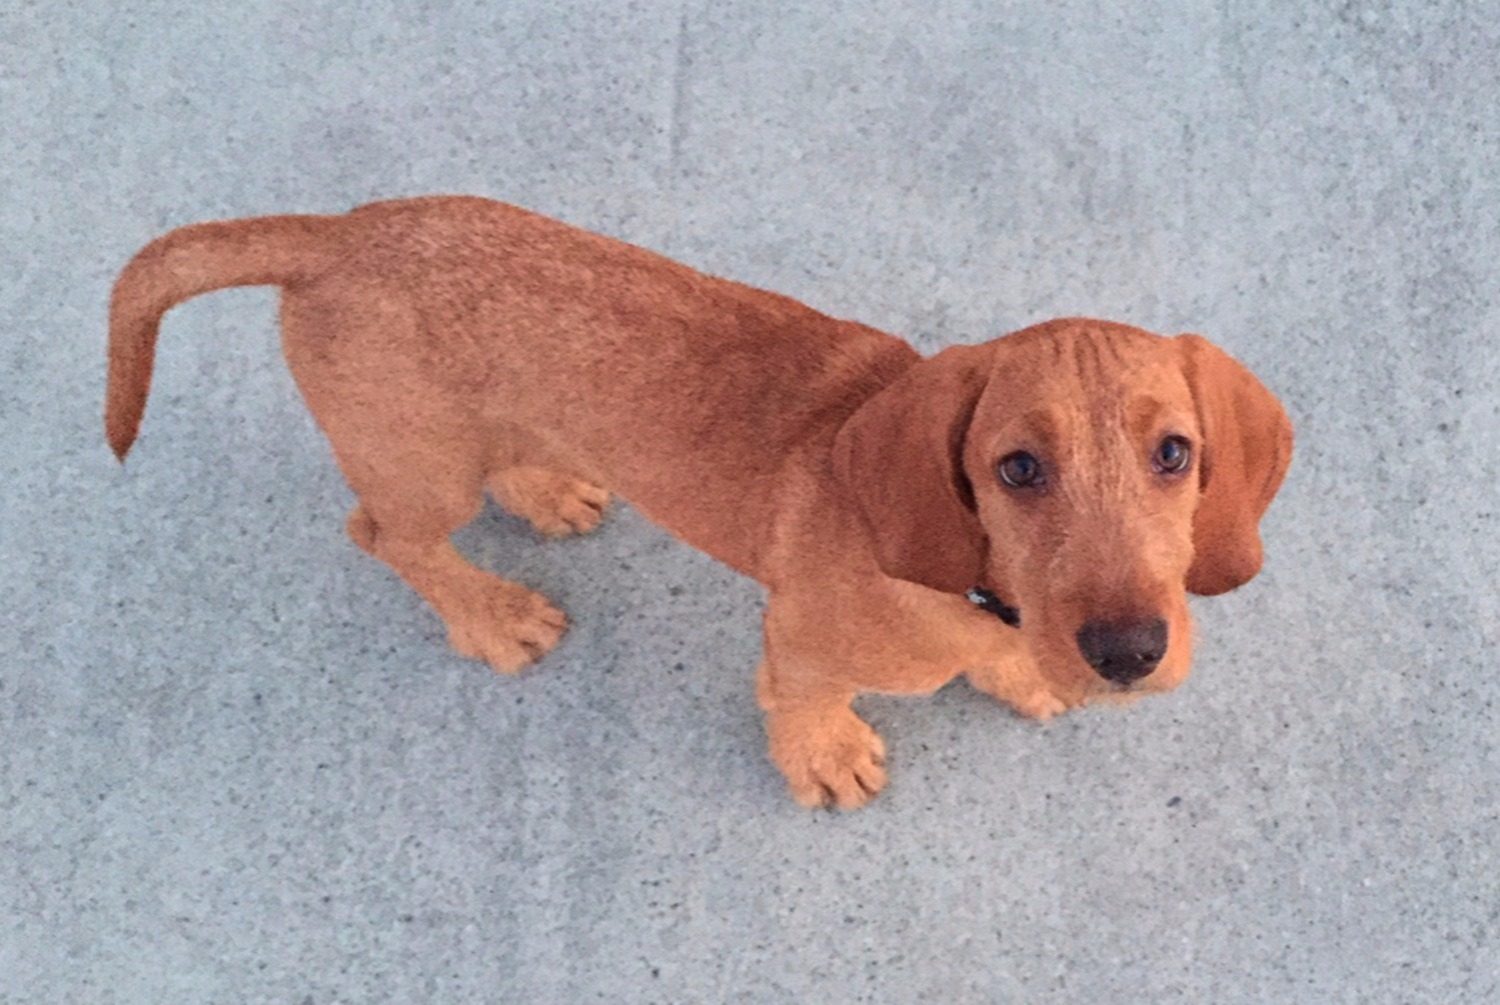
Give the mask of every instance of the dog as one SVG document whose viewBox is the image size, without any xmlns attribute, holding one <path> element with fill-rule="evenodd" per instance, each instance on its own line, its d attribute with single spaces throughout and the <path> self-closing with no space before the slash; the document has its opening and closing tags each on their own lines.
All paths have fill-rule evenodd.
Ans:
<svg viewBox="0 0 1500 1005">
<path fill-rule="evenodd" d="M 566 629 L 566 617 L 540 594 L 472 567 L 449 541 L 480 509 L 484 492 L 549 536 L 588 532 L 598 525 L 612 491 L 679 538 L 764 585 L 768 594 L 757 686 L 773 760 L 801 805 L 859 807 L 886 785 L 883 741 L 850 707 L 859 692 L 930 693 L 959 675 L 1024 716 L 1043 719 L 1092 701 L 1116 701 L 1176 687 L 1188 673 L 1193 635 L 1185 594 L 1217 595 L 1251 580 L 1263 563 L 1258 525 L 1292 458 L 1292 427 L 1280 403 L 1247 369 L 1198 335 L 1163 337 L 1121 324 L 1077 318 L 1049 321 L 982 344 L 953 346 L 925 359 L 902 340 L 772 293 L 703 274 L 650 252 L 499 202 L 469 197 L 431 197 L 370 203 L 344 215 L 275 216 L 183 226 L 148 244 L 124 268 L 111 294 L 105 435 L 122 463 L 144 416 L 160 316 L 183 300 L 229 286 L 278 285 L 285 359 L 358 502 L 346 525 L 357 546 L 386 563 L 438 612 L 455 650 L 511 674 L 552 648 Z"/>
</svg>

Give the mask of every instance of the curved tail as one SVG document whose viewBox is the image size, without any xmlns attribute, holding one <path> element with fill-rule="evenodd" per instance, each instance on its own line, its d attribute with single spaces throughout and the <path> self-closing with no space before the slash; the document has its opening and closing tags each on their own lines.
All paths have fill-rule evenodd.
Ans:
<svg viewBox="0 0 1500 1005">
<path fill-rule="evenodd" d="M 222 288 L 255 285 L 291 285 L 321 273 L 335 252 L 331 225 L 340 218 L 324 216 L 274 216 L 191 225 L 174 230 L 148 244 L 127 264 L 113 287 L 110 306 L 105 432 L 110 446 L 121 462 L 136 439 L 150 386 L 160 319 L 170 308 L 195 296 Z"/>
</svg>

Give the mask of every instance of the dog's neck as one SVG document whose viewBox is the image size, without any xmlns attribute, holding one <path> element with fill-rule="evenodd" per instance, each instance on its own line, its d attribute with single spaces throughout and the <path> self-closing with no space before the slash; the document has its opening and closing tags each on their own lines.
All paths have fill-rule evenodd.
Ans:
<svg viewBox="0 0 1500 1005">
<path fill-rule="evenodd" d="M 990 591 L 979 587 L 974 587 L 967 592 L 966 597 L 970 602 L 992 614 L 1011 627 L 1020 628 L 1020 611 L 1015 607 L 1005 604 Z"/>
</svg>

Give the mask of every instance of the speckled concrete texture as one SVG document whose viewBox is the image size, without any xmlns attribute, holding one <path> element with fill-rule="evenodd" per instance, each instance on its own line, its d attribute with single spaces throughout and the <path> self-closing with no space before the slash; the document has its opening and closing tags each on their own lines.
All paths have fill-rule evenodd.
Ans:
<svg viewBox="0 0 1500 1005">
<path fill-rule="evenodd" d="M 649 2 L 67 4 L 19 0 L 0 14 L 0 1003 L 556 1003 L 589 1002 L 1459 1003 L 1500 1001 L 1500 543 L 1500 100 L 1500 30 L 1479 4 L 1326 0 L 1231 4 Z M 1126 711 L 1086 710 L 1044 727 L 1018 720 L 961 684 L 928 700 L 862 699 L 893 751 L 893 785 L 867 810 L 843 815 L 798 810 L 767 760 L 753 690 L 758 589 L 621 509 L 593 539 L 543 545 L 518 521 L 490 511 L 459 537 L 467 553 L 555 596 L 577 623 L 557 653 L 516 680 L 450 654 L 433 614 L 342 533 L 350 498 L 280 359 L 271 291 L 229 291 L 186 304 L 166 322 L 143 438 L 122 470 L 101 439 L 105 306 L 112 275 L 149 237 L 188 221 L 286 211 L 337 211 L 378 197 L 461 191 L 500 197 L 907 336 L 926 351 L 1071 313 L 1209 334 L 1279 392 L 1300 430 L 1296 463 L 1266 522 L 1268 569 L 1239 593 L 1194 604 L 1202 635 L 1195 674 L 1181 691 Z"/>
</svg>

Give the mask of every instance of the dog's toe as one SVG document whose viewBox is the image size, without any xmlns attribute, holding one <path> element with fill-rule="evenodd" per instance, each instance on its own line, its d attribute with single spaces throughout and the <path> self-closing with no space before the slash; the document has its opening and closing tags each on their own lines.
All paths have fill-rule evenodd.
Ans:
<svg viewBox="0 0 1500 1005">
<path fill-rule="evenodd" d="M 1012 703 L 1012 707 L 1020 716 L 1046 721 L 1067 711 L 1068 707 L 1063 701 L 1048 691 L 1037 690 Z"/>
<path fill-rule="evenodd" d="M 570 534 L 584 534 L 596 529 L 602 520 L 610 496 L 607 491 L 589 483 L 578 481 L 573 484 L 568 491 L 560 493 L 556 501 L 555 518 L 545 526 L 534 518 L 533 522 L 542 532 L 556 536 L 564 536 Z"/>
<path fill-rule="evenodd" d="M 853 809 L 862 806 L 882 790 L 887 781 L 884 744 L 878 734 L 846 707 L 838 710 L 814 713 L 773 713 L 768 721 L 773 758 L 786 776 L 791 794 L 798 803 L 809 808 L 835 806 L 841 809 Z"/>
<path fill-rule="evenodd" d="M 499 673 L 515 673 L 554 648 L 567 628 L 566 616 L 541 595 L 510 584 L 503 584 L 506 588 L 487 598 L 482 610 L 465 623 L 450 625 L 450 641 L 454 649 L 463 655 L 483 660 Z"/>
<path fill-rule="evenodd" d="M 609 500 L 608 491 L 594 484 L 541 468 L 517 467 L 498 472 L 489 481 L 490 492 L 504 509 L 528 520 L 541 533 L 553 537 L 589 533 L 600 524 Z"/>
</svg>

